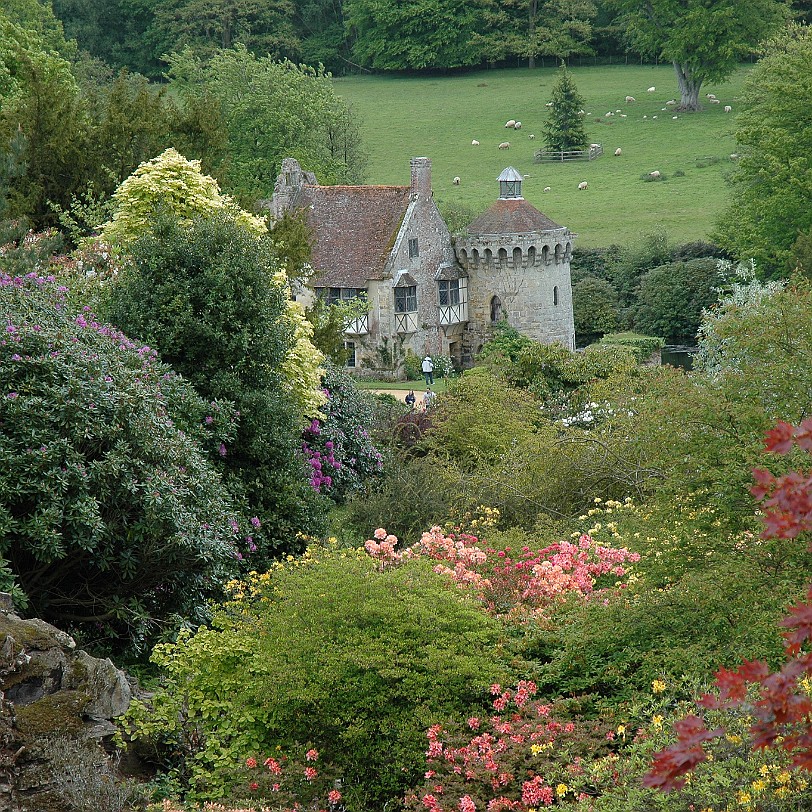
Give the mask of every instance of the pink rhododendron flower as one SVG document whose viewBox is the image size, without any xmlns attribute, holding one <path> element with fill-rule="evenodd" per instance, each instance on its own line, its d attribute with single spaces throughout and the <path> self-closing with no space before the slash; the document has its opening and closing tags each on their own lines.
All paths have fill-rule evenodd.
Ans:
<svg viewBox="0 0 812 812">
<path fill-rule="evenodd" d="M 340 802 L 342 798 L 340 791 L 333 789 L 328 792 L 328 801 L 332 804 L 336 804 Z"/>
<path fill-rule="evenodd" d="M 314 761 L 318 760 L 319 752 L 314 748 L 312 748 L 306 752 L 305 756 L 307 761 Z"/>
<path fill-rule="evenodd" d="M 318 776 L 318 772 L 315 768 L 311 767 L 305 767 L 304 772 L 305 778 L 309 781 L 313 781 Z"/>
<path fill-rule="evenodd" d="M 246 759 L 246 766 L 251 769 L 253 769 L 257 767 L 257 762 L 255 758 L 254 757 L 250 757 Z"/>
</svg>

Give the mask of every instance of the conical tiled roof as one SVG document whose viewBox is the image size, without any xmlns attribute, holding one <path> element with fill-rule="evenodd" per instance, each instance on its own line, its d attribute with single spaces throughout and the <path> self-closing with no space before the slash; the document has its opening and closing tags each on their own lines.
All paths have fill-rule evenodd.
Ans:
<svg viewBox="0 0 812 812">
<path fill-rule="evenodd" d="M 501 199 L 494 202 L 491 207 L 473 221 L 467 228 L 468 234 L 473 235 L 524 234 L 533 232 L 557 230 L 564 228 L 537 210 L 532 204 L 521 198 Z"/>
</svg>

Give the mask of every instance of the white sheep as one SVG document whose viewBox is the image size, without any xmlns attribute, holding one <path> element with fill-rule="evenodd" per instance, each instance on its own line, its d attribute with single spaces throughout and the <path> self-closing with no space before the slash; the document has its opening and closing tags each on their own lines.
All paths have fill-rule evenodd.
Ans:
<svg viewBox="0 0 812 812">
<path fill-rule="evenodd" d="M 678 118 L 678 116 L 674 115 L 676 116 L 672 116 L 672 120 L 677 120 Z"/>
<path fill-rule="evenodd" d="M 716 97 L 715 95 L 711 93 L 707 93 L 706 96 L 709 99 L 715 99 Z"/>
<path fill-rule="evenodd" d="M 543 190 L 544 193 L 547 193 L 551 191 L 551 187 L 550 186 L 546 186 Z"/>
<path fill-rule="evenodd" d="M 656 87 L 654 86 L 650 86 L 652 87 L 647 88 L 647 92 L 651 93 L 656 91 Z"/>
<path fill-rule="evenodd" d="M 658 179 L 662 176 L 659 170 L 655 170 L 651 172 L 650 171 L 649 176 L 653 179 Z"/>
<path fill-rule="evenodd" d="M 471 143 L 472 146 L 479 146 L 480 144 L 480 142 L 478 140 L 474 139 Z"/>
<path fill-rule="evenodd" d="M 655 120 L 659 117 L 657 115 L 653 115 L 652 118 L 654 120 Z"/>
<path fill-rule="evenodd" d="M 628 95 L 625 98 L 625 102 L 628 103 L 633 103 L 637 100 L 632 96 Z"/>
<path fill-rule="evenodd" d="M 521 129 L 522 125 L 522 122 L 520 121 L 516 121 L 514 125 L 514 129 L 517 130 Z"/>
<path fill-rule="evenodd" d="M 457 186 L 461 184 L 461 179 L 459 176 L 455 176 L 452 181 L 453 185 Z"/>
<path fill-rule="evenodd" d="M 614 116 L 614 113 L 610 111 L 605 114 L 605 117 L 609 117 Z"/>
<path fill-rule="evenodd" d="M 510 149 L 510 142 L 503 142 L 498 145 L 499 150 L 505 150 Z"/>
<path fill-rule="evenodd" d="M 720 100 L 719 100 L 715 98 L 711 98 L 710 100 L 709 98 L 709 103 L 714 104 L 719 104 L 721 103 Z"/>
<path fill-rule="evenodd" d="M 514 128 L 516 123 L 517 122 L 513 119 L 509 119 L 505 124 L 505 128 Z"/>
<path fill-rule="evenodd" d="M 588 189 L 588 185 L 587 181 L 583 181 L 578 184 L 578 190 L 586 190 Z"/>
<path fill-rule="evenodd" d="M 729 113 L 732 112 L 732 106 L 728 105 L 725 105 L 724 107 L 724 111 L 725 113 Z"/>
<path fill-rule="evenodd" d="M 528 135 L 528 137 L 530 140 L 534 140 L 535 139 L 535 135 L 531 133 L 531 134 Z"/>
<path fill-rule="evenodd" d="M 677 104 L 676 100 L 674 99 L 670 99 L 672 100 L 668 100 L 666 103 L 667 106 L 673 106 Z"/>
<path fill-rule="evenodd" d="M 614 152 L 614 155 L 617 156 L 621 156 L 622 154 L 622 150 L 619 146 Z"/>
<path fill-rule="evenodd" d="M 549 102 L 544 105 L 549 108 L 549 107 L 553 107 L 553 102 Z"/>
</svg>

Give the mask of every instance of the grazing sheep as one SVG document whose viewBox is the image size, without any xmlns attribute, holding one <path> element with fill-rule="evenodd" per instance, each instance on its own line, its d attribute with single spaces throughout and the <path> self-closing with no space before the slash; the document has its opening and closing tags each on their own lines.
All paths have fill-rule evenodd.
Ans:
<svg viewBox="0 0 812 812">
<path fill-rule="evenodd" d="M 673 106 L 677 104 L 676 100 L 674 99 L 672 99 L 666 102 L 667 107 L 668 106 Z"/>
<path fill-rule="evenodd" d="M 732 106 L 728 105 L 724 106 L 724 111 L 725 113 L 729 113 L 732 112 Z"/>
<path fill-rule="evenodd" d="M 658 179 L 662 176 L 659 170 L 655 170 L 651 172 L 650 171 L 649 176 L 653 179 Z"/>
<path fill-rule="evenodd" d="M 520 121 L 516 121 L 514 125 L 514 129 L 517 130 L 521 129 L 522 125 L 522 122 Z"/>
<path fill-rule="evenodd" d="M 480 144 L 480 142 L 478 140 L 474 139 L 471 143 L 472 146 L 479 146 Z"/>
<path fill-rule="evenodd" d="M 460 185 L 461 179 L 459 176 L 455 176 L 452 181 L 453 185 L 457 186 Z"/>
<path fill-rule="evenodd" d="M 511 120 L 508 120 L 504 126 L 506 127 L 504 128 L 514 128 L 516 123 L 517 122 L 513 119 L 509 119 Z"/>
<path fill-rule="evenodd" d="M 587 190 L 588 188 L 588 183 L 585 181 L 583 181 L 578 184 L 578 190 Z"/>
<path fill-rule="evenodd" d="M 619 146 L 614 152 L 614 155 L 617 156 L 621 156 L 622 154 L 622 150 Z"/>
<path fill-rule="evenodd" d="M 716 97 L 715 95 L 711 93 L 707 93 L 706 96 L 709 99 L 716 99 Z"/>
<path fill-rule="evenodd" d="M 551 191 L 551 187 L 550 186 L 546 186 L 543 190 L 544 193 L 547 193 Z"/>
<path fill-rule="evenodd" d="M 505 150 L 510 149 L 510 142 L 503 142 L 499 144 L 498 148 L 501 150 Z"/>
<path fill-rule="evenodd" d="M 731 153 L 729 157 L 731 161 L 735 161 L 736 160 L 740 157 L 738 153 Z"/>
<path fill-rule="evenodd" d="M 553 102 L 549 102 L 544 105 L 547 107 L 551 107 L 553 106 Z"/>
<path fill-rule="evenodd" d="M 719 104 L 721 103 L 720 100 L 719 100 L 715 98 L 711 98 L 710 100 L 709 98 L 709 103 L 714 104 Z"/>
<path fill-rule="evenodd" d="M 654 86 L 650 86 L 652 87 L 647 88 L 647 92 L 651 93 L 656 91 L 656 87 Z"/>
<path fill-rule="evenodd" d="M 678 116 L 674 115 L 676 116 L 672 116 L 672 120 L 677 120 L 678 118 Z"/>
<path fill-rule="evenodd" d="M 628 103 L 633 103 L 637 100 L 632 96 L 627 95 L 625 98 L 625 102 Z"/>
<path fill-rule="evenodd" d="M 657 119 L 658 117 L 657 115 L 653 115 L 652 118 L 653 119 Z"/>
<path fill-rule="evenodd" d="M 610 111 L 605 114 L 605 117 L 609 117 L 614 116 L 614 113 Z"/>
<path fill-rule="evenodd" d="M 531 140 L 533 140 L 535 139 L 535 135 L 533 134 L 529 134 L 528 138 Z"/>
</svg>

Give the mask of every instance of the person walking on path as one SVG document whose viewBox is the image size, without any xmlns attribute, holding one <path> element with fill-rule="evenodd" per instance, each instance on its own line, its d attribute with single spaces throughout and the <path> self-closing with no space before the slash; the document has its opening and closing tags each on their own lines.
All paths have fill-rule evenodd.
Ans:
<svg viewBox="0 0 812 812">
<path fill-rule="evenodd" d="M 422 361 L 421 369 L 425 377 L 426 386 L 434 384 L 433 374 L 434 366 L 431 358 L 428 354 Z"/>
</svg>

